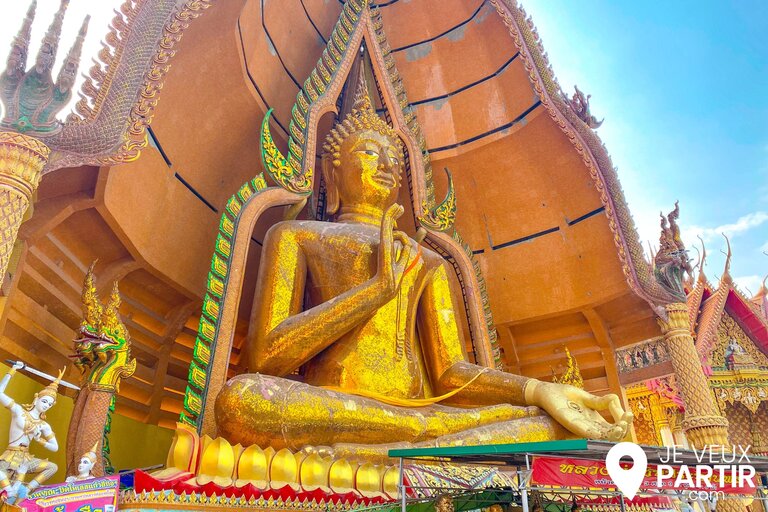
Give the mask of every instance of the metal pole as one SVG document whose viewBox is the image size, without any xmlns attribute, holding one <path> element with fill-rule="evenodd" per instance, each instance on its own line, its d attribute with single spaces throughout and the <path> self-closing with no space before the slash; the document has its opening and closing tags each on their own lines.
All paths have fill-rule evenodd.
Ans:
<svg viewBox="0 0 768 512">
<path fill-rule="evenodd" d="M 527 482 L 528 476 L 530 469 L 529 458 L 527 453 L 526 456 L 526 470 L 524 475 L 518 469 L 518 474 L 519 488 L 521 492 L 521 498 L 522 512 L 529 512 L 528 493 L 527 486 Z"/>
<path fill-rule="evenodd" d="M 406 512 L 406 491 L 404 481 L 404 459 L 401 457 L 399 460 L 399 489 L 401 496 L 401 512 Z"/>
<path fill-rule="evenodd" d="M 620 506 L 621 512 L 626 512 L 626 508 L 624 500 L 624 496 L 623 493 L 619 493 L 620 502 Z"/>
<path fill-rule="evenodd" d="M 758 494 L 762 496 L 761 502 L 764 512 L 768 512 L 768 493 L 765 486 L 768 484 L 768 475 L 764 474 L 758 476 L 762 489 L 758 490 Z"/>
<path fill-rule="evenodd" d="M 521 491 L 522 511 L 525 512 L 529 512 L 528 497 L 528 493 L 527 489 L 524 484 L 521 484 Z"/>
</svg>

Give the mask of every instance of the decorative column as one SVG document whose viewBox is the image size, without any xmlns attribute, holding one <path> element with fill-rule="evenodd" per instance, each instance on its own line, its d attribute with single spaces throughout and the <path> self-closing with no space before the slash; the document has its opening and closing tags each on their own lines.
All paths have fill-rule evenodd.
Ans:
<svg viewBox="0 0 768 512">
<path fill-rule="evenodd" d="M 670 446 L 674 444 L 671 438 L 671 431 L 666 412 L 660 401 L 658 394 L 654 393 L 649 396 L 649 401 L 654 429 L 658 434 L 663 446 Z"/>
<path fill-rule="evenodd" d="M 5 131 L 0 131 L 0 284 L 1 286 L 23 217 L 29 206 L 33 195 L 40 181 L 43 168 L 47 161 L 51 150 L 42 142 L 36 138 L 17 133 Z"/>
<path fill-rule="evenodd" d="M 690 265 L 677 222 L 679 215 L 679 206 L 676 202 L 675 209 L 666 216 L 661 215 L 661 231 L 659 248 L 653 260 L 653 271 L 654 279 L 647 290 L 657 311 L 666 346 L 675 372 L 676 381 L 685 404 L 685 414 L 681 424 L 691 445 L 698 449 L 711 445 L 729 447 L 727 430 L 728 422 L 720 413 L 714 397 L 710 392 L 708 380 L 702 369 L 699 355 L 692 335 L 685 290 L 686 275 L 690 277 L 693 271 Z"/>
<path fill-rule="evenodd" d="M 731 450 L 731 445 L 728 440 L 727 420 L 721 416 L 701 365 L 701 361 L 692 334 L 686 301 L 685 278 L 693 273 L 677 222 L 680 207 L 676 204 L 674 210 L 666 216 L 661 215 L 661 227 L 660 246 L 653 260 L 653 280 L 645 289 L 659 317 L 659 321 L 674 370 L 677 383 L 685 405 L 685 412 L 682 427 L 691 446 L 701 450 L 708 445 Z M 746 510 L 742 500 L 729 498 L 718 501 L 717 512 L 740 512 Z"/>
<path fill-rule="evenodd" d="M 723 446 L 731 449 L 728 441 L 727 420 L 721 416 L 715 400 L 710 391 L 706 375 L 702 370 L 699 356 L 690 329 L 687 305 L 683 303 L 666 304 L 667 319 L 660 322 L 681 394 L 685 403 L 685 415 L 681 425 L 691 445 L 699 450 L 707 445 Z"/>
</svg>

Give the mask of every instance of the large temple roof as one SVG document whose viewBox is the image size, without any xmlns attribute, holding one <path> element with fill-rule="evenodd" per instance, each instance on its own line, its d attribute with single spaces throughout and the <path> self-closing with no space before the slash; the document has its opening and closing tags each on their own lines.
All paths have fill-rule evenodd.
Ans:
<svg viewBox="0 0 768 512">
<path fill-rule="evenodd" d="M 423 129 L 434 168 L 450 167 L 458 196 L 457 227 L 482 266 L 505 358 L 512 371 L 543 378 L 565 361 L 562 349 L 567 345 L 579 362 L 588 390 L 619 392 L 613 350 L 658 335 L 652 311 L 637 291 L 646 272 L 633 226 L 607 153 L 591 129 L 566 106 L 523 12 L 509 0 L 391 0 L 379 3 L 385 31 L 412 106 Z M 124 313 L 139 364 L 136 378 L 123 383 L 119 409 L 143 421 L 171 425 L 178 415 L 216 231 L 225 202 L 243 184 L 261 171 L 257 130 L 268 108 L 274 108 L 277 124 L 273 131 L 281 144 L 297 90 L 314 66 L 343 5 L 337 0 L 230 0 L 217 2 L 187 29 L 169 72 L 151 129 L 151 145 L 138 161 L 120 167 L 65 169 L 44 179 L 32 219 L 22 227 L 23 251 L 5 294 L 14 293 L 2 319 L 4 346 L 24 347 L 22 354 L 45 369 L 58 365 L 66 356 L 79 313 L 79 287 L 90 261 L 99 258 L 95 274 L 105 289 L 118 278 L 125 297 Z M 247 275 L 232 363 L 237 367 L 250 312 L 255 274 L 251 265 Z M 273 212 L 254 232 L 250 265 L 257 264 L 264 231 L 281 212 Z M 435 171 L 437 195 L 445 191 L 445 176 Z"/>
</svg>

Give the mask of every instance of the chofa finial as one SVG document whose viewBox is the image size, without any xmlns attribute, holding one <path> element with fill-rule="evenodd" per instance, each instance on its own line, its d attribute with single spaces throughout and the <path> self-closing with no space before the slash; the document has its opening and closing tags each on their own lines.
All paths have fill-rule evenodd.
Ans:
<svg viewBox="0 0 768 512">
<path fill-rule="evenodd" d="M 721 280 L 727 279 L 729 280 L 731 279 L 730 272 L 730 268 L 732 256 L 732 251 L 729 239 L 725 234 L 726 233 L 721 233 L 725 239 L 727 246 L 727 253 L 725 253 L 726 257 L 723 274 Z"/>
<path fill-rule="evenodd" d="M 590 129 L 596 129 L 600 127 L 605 119 L 598 121 L 595 116 L 591 114 L 589 102 L 591 95 L 586 95 L 576 86 L 574 86 L 575 92 L 571 98 L 564 94 L 566 102 L 579 119 L 581 119 Z"/>
</svg>

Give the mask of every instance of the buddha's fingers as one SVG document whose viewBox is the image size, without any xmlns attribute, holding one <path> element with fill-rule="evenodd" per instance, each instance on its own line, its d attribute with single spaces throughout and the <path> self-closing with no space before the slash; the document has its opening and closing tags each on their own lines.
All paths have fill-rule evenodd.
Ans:
<svg viewBox="0 0 768 512">
<path fill-rule="evenodd" d="M 610 394 L 598 397 L 585 392 L 585 404 L 594 410 L 598 411 L 608 409 L 615 422 L 626 421 L 626 413 L 621 405 L 619 397 L 615 394 Z"/>
<path fill-rule="evenodd" d="M 400 242 L 401 256 L 403 252 L 404 252 L 405 248 L 410 246 L 410 242 L 409 238 L 406 233 L 397 230 L 393 232 L 393 237 L 395 242 Z M 398 254 L 395 250 L 394 254 Z M 396 249 L 396 245 L 395 248 Z"/>
<path fill-rule="evenodd" d="M 380 237 L 380 242 L 378 250 L 379 254 L 379 272 L 390 290 L 395 291 L 398 279 L 397 275 L 392 273 L 398 269 L 393 264 L 395 252 L 394 240 L 395 236 L 393 232 L 394 223 L 395 219 L 401 216 L 404 210 L 401 205 L 393 204 L 385 212 L 382 217 Z"/>
<path fill-rule="evenodd" d="M 616 425 L 607 423 L 603 420 L 590 420 L 586 418 L 582 418 L 575 421 L 573 426 L 576 433 L 590 439 L 601 440 L 618 441 L 625 437 L 628 428 L 628 424 L 620 421 Z"/>
</svg>

